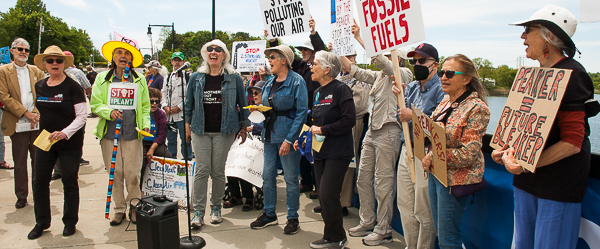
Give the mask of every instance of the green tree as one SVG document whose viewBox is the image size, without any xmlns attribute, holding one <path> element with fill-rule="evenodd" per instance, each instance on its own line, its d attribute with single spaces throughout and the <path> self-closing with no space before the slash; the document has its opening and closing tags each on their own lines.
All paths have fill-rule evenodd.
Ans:
<svg viewBox="0 0 600 249">
<path fill-rule="evenodd" d="M 517 73 L 517 69 L 515 69 L 511 68 L 506 65 L 501 65 L 495 70 L 495 74 L 496 86 L 498 87 L 511 88 Z"/>
</svg>

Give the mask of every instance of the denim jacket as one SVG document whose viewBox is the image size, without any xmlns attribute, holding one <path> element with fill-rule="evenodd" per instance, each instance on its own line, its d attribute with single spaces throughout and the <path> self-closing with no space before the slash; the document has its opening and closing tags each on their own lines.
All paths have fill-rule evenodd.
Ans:
<svg viewBox="0 0 600 249">
<path fill-rule="evenodd" d="M 247 109 L 242 108 L 248 105 L 244 92 L 245 92 L 242 79 L 237 73 L 228 74 L 226 70 L 224 74 L 224 79 L 222 83 L 222 106 L 221 134 L 225 135 L 234 134 L 240 130 L 241 126 L 246 127 L 250 125 L 248 118 L 249 113 Z M 199 135 L 204 135 L 205 120 L 203 99 L 206 73 L 195 72 L 190 77 L 185 96 L 185 113 L 186 123 L 190 124 L 191 131 Z"/>
<path fill-rule="evenodd" d="M 273 127 L 271 135 L 271 143 L 279 143 L 286 142 L 292 144 L 298 139 L 301 130 L 306 121 L 308 106 L 308 93 L 303 77 L 289 69 L 283 85 L 273 93 L 273 106 L 270 105 L 269 98 L 273 84 L 277 77 L 270 78 L 264 86 L 262 92 L 262 101 L 264 105 L 273 107 L 273 111 L 280 111 L 295 110 L 296 115 L 294 119 L 284 116 L 278 116 Z M 263 129 L 262 136 L 264 138 L 266 128 Z M 265 125 L 268 121 L 268 116 Z"/>
</svg>

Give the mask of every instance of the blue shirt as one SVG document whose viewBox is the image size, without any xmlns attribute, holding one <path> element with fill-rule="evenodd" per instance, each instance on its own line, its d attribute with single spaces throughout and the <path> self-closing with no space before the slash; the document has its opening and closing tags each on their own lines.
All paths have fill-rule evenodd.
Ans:
<svg viewBox="0 0 600 249">
<path fill-rule="evenodd" d="M 413 104 L 422 111 L 428 116 L 430 116 L 442 100 L 446 94 L 442 91 L 440 79 L 436 73 L 429 81 L 427 81 L 422 91 L 420 81 L 414 81 L 408 84 L 405 90 L 405 102 L 407 108 L 411 108 L 412 103 Z M 413 122 L 409 121 L 410 132 L 412 141 L 412 123 Z M 400 140 L 404 142 L 404 132 Z"/>
</svg>

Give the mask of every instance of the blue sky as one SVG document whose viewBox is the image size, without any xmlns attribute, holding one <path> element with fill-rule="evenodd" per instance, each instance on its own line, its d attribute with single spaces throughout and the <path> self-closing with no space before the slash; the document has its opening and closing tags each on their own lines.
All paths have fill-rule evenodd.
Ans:
<svg viewBox="0 0 600 249">
<path fill-rule="evenodd" d="M 507 65 L 513 68 L 517 66 L 517 57 L 525 55 L 525 46 L 520 38 L 523 28 L 508 25 L 508 23 L 524 20 L 546 4 L 550 3 L 567 8 L 579 19 L 580 5 L 578 0 L 464 0 L 457 1 L 438 0 L 421 0 L 427 42 L 437 47 L 440 55 L 446 56 L 461 53 L 471 58 L 481 57 L 490 60 L 494 66 Z M 146 1 L 132 0 L 128 1 L 108 0 L 45 0 L 46 7 L 53 15 L 61 18 L 69 25 L 86 30 L 98 49 L 109 39 L 109 35 L 114 31 L 139 41 L 142 48 L 150 48 L 150 39 L 146 36 L 148 24 L 170 25 L 174 21 L 176 32 L 181 34 L 189 31 L 208 30 L 212 29 L 211 0 Z M 216 19 L 216 29 L 234 32 L 243 31 L 255 36 L 262 35 L 264 27 L 258 0 L 217 0 Z M 600 23 L 579 23 L 573 40 L 583 55 L 574 57 L 589 71 L 600 73 Z M 316 22 L 316 28 L 325 42 L 329 41 L 330 0 L 308 0 L 310 11 Z M 307 33 L 282 38 L 284 42 L 291 45 L 300 45 L 309 37 Z M 16 1 L 0 1 L 0 11 L 4 12 L 15 5 Z M 524 64 L 530 66 L 539 66 L 535 61 L 524 59 Z M 160 28 L 153 28 L 153 40 L 157 41 Z M 364 61 L 363 50 L 358 50 L 358 62 Z M 142 50 L 144 54 L 150 50 Z"/>
</svg>

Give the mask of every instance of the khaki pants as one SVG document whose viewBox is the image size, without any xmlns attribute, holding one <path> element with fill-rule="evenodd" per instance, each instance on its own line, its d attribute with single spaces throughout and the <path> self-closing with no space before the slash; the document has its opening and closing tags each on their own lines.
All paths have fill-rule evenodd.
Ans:
<svg viewBox="0 0 600 249">
<path fill-rule="evenodd" d="M 112 194 L 112 201 L 115 205 L 114 209 L 115 213 L 125 213 L 130 201 L 135 198 L 141 198 L 140 185 L 140 172 L 143 158 L 142 147 L 142 140 L 138 139 L 126 141 L 119 141 L 115 164 Z M 102 139 L 100 143 L 102 152 L 103 160 L 108 173 L 110 174 L 110 169 L 114 140 Z M 130 204 L 135 206 L 139 200 L 136 199 Z M 125 186 L 127 190 L 127 196 L 125 199 Z"/>
<path fill-rule="evenodd" d="M 341 198 L 341 207 L 349 207 L 351 206 L 353 182 L 354 183 L 355 168 L 349 167 L 346 172 L 345 175 L 342 187 Z M 360 160 L 359 159 L 360 139 L 362 137 L 364 126 L 363 118 L 361 118 L 356 120 L 356 124 L 353 128 L 354 146 L 355 160 L 355 165 L 358 165 Z"/>
<path fill-rule="evenodd" d="M 393 200 L 395 189 L 394 171 L 400 144 L 400 128 L 398 124 L 394 123 L 386 123 L 381 129 L 374 131 L 369 129 L 363 142 L 362 152 L 357 181 L 357 186 L 360 199 L 360 224 L 364 227 L 374 227 L 374 232 L 383 235 L 391 234 L 392 228 L 390 224 L 393 214 Z M 375 209 L 376 200 L 378 204 L 376 216 Z M 375 183 L 375 190 L 373 187 Z"/>
<path fill-rule="evenodd" d="M 428 181 L 424 176 L 424 171 L 421 161 L 415 157 L 414 163 L 415 165 L 415 184 L 411 180 L 408 159 L 406 152 L 406 146 L 403 146 L 398 164 L 397 179 L 397 203 L 401 216 L 402 226 L 406 243 L 408 249 L 433 249 L 435 246 L 435 241 L 436 235 L 430 207 L 428 189 Z"/>
</svg>

